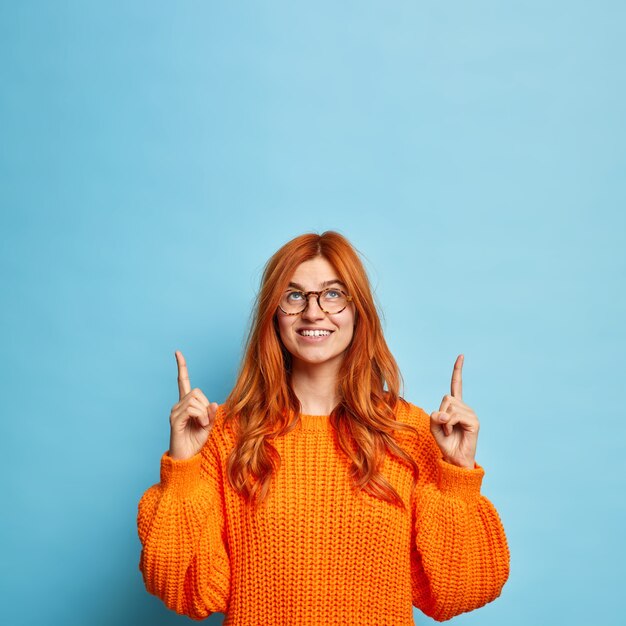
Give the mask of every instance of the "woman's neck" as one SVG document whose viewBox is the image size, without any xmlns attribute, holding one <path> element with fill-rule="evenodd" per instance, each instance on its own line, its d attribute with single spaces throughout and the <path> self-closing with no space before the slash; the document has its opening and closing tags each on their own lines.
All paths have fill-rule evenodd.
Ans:
<svg viewBox="0 0 626 626">
<path fill-rule="evenodd" d="M 303 414 L 320 415 L 329 415 L 340 400 L 337 391 L 337 378 L 340 362 L 334 363 L 328 362 L 317 365 L 303 362 L 294 359 L 292 366 L 291 383 L 293 389 L 301 404 Z"/>
</svg>

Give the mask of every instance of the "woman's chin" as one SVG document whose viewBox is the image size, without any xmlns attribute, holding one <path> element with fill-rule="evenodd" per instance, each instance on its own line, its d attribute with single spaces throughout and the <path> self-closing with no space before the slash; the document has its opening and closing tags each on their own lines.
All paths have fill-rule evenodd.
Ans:
<svg viewBox="0 0 626 626">
<path fill-rule="evenodd" d="M 321 365 L 325 363 L 332 362 L 341 357 L 341 354 L 326 354 L 322 351 L 308 351 L 304 353 L 300 352 L 296 355 L 294 355 L 294 359 L 300 362 L 300 364 L 307 366 L 316 365 Z"/>
</svg>

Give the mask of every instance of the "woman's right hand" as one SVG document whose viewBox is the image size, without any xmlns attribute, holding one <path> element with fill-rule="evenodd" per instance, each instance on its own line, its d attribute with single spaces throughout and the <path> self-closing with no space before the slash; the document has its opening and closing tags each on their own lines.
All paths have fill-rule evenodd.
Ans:
<svg viewBox="0 0 626 626">
<path fill-rule="evenodd" d="M 191 389 L 189 376 L 185 360 L 181 352 L 176 350 L 178 373 L 179 402 L 173 406 L 170 416 L 171 433 L 170 438 L 169 456 L 175 460 L 186 460 L 196 455 L 202 448 L 206 442 L 213 426 L 219 404 L 215 402 L 210 403 L 202 391 L 198 388 Z"/>
</svg>

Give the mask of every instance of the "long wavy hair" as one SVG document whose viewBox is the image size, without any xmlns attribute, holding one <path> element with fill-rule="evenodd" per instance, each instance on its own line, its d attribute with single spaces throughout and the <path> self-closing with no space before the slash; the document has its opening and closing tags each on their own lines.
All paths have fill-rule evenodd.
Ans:
<svg viewBox="0 0 626 626">
<path fill-rule="evenodd" d="M 344 236 L 334 230 L 321 233 L 307 233 L 292 239 L 275 252 L 265 265 L 236 382 L 225 403 L 225 423 L 235 423 L 236 443 L 228 457 L 227 473 L 230 484 L 255 508 L 267 497 L 273 473 L 280 467 L 280 456 L 270 439 L 289 433 L 296 425 L 301 411 L 301 405 L 291 386 L 292 357 L 281 341 L 276 317 L 279 301 L 296 269 L 301 263 L 319 256 L 330 262 L 352 296 L 355 307 L 355 328 L 338 373 L 337 388 L 340 401 L 328 417 L 340 447 L 351 461 L 350 475 L 356 486 L 373 495 L 406 509 L 405 503 L 380 470 L 385 455 L 391 452 L 411 466 L 417 477 L 418 465 L 394 440 L 393 430 L 408 430 L 418 435 L 416 428 L 396 420 L 395 411 L 398 402 L 407 403 L 400 395 L 400 386 L 403 382 L 398 366 L 386 343 L 366 272 L 356 250 Z"/>
</svg>

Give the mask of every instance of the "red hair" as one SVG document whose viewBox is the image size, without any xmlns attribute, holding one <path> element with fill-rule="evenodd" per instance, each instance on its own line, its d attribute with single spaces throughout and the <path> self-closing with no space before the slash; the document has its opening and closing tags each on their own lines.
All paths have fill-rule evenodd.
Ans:
<svg viewBox="0 0 626 626">
<path fill-rule="evenodd" d="M 407 403 L 399 394 L 402 378 L 397 364 L 386 343 L 366 272 L 356 250 L 344 236 L 335 231 L 325 231 L 320 235 L 316 233 L 302 234 L 285 244 L 266 262 L 242 361 L 235 385 L 225 402 L 225 421 L 236 421 L 237 443 L 229 456 L 227 471 L 231 485 L 256 506 L 267 496 L 273 472 L 280 466 L 280 456 L 268 436 L 280 436 L 294 429 L 301 412 L 301 405 L 290 384 L 291 356 L 280 339 L 276 316 L 279 300 L 300 263 L 320 256 L 328 260 L 346 286 L 355 306 L 355 326 L 352 340 L 345 352 L 337 382 L 340 401 L 329 417 L 341 450 L 352 460 L 351 476 L 357 486 L 371 494 L 406 508 L 397 492 L 379 471 L 385 455 L 390 452 L 411 465 L 417 476 L 418 464 L 396 443 L 393 430 L 409 430 L 417 434 L 417 429 L 396 420 L 395 409 L 398 402 Z M 289 410 L 295 413 L 289 420 Z"/>
</svg>

